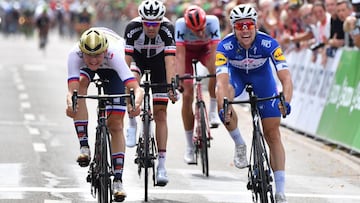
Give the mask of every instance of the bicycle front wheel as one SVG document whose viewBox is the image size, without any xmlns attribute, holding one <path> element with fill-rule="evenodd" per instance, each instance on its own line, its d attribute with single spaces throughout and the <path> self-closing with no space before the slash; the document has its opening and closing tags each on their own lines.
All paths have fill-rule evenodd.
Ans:
<svg viewBox="0 0 360 203">
<path fill-rule="evenodd" d="M 254 144 L 255 146 L 254 153 L 254 162 L 255 160 L 254 166 L 256 177 L 255 182 L 256 180 L 256 199 L 260 201 L 257 202 L 264 203 L 273 203 L 274 201 L 272 190 L 270 173 L 270 169 L 266 160 L 265 156 L 267 156 L 265 146 L 266 148 L 264 141 L 260 138 L 262 138 L 262 134 L 258 131 L 255 137 L 256 140 Z"/>
<path fill-rule="evenodd" d="M 110 202 L 111 198 L 111 187 L 109 161 L 109 154 L 111 154 L 107 151 L 110 150 L 110 146 L 108 146 L 109 142 L 108 139 L 109 137 L 108 132 L 106 127 L 105 126 L 101 128 L 99 136 L 100 139 L 99 152 L 100 150 L 98 159 L 99 163 L 99 171 L 98 177 L 99 181 L 98 192 L 98 202 L 102 203 L 106 203 Z"/>
<path fill-rule="evenodd" d="M 149 173 L 149 169 L 151 161 L 151 159 L 149 151 L 150 147 L 149 148 L 150 142 L 150 116 L 147 114 L 145 114 L 143 118 L 143 132 L 144 150 L 144 192 L 144 198 L 146 203 L 148 200 L 148 187 L 149 177 L 148 179 Z"/>
<path fill-rule="evenodd" d="M 208 139 L 207 133 L 206 118 L 206 114 L 205 105 L 202 101 L 201 103 L 199 103 L 200 122 L 201 129 L 200 127 L 200 130 L 201 142 L 200 147 L 201 145 L 200 149 L 202 162 L 202 171 L 204 175 L 209 176 L 209 172 L 208 153 L 208 146 L 207 141 L 208 143 L 207 137 Z"/>
</svg>

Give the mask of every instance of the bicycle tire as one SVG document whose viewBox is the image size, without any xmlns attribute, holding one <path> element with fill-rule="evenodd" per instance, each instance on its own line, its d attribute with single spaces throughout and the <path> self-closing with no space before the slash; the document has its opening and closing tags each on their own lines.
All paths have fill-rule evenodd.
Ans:
<svg viewBox="0 0 360 203">
<path fill-rule="evenodd" d="M 256 199 L 260 200 L 261 203 L 266 203 L 273 202 L 271 185 L 270 184 L 268 176 L 268 171 L 266 168 L 265 164 L 267 164 L 265 159 L 264 158 L 265 148 L 265 144 L 263 140 L 261 139 L 263 135 L 259 132 L 254 132 L 258 134 L 255 135 L 255 141 L 254 145 L 255 145 L 254 153 L 256 153 L 256 157 L 257 157 L 255 160 L 257 177 L 256 180 L 256 197 L 257 195 Z"/>
<path fill-rule="evenodd" d="M 208 151 L 208 146 L 207 141 L 208 143 L 207 137 L 208 139 L 207 132 L 206 122 L 205 118 L 206 118 L 205 104 L 202 102 L 199 103 L 200 122 L 200 127 L 201 125 L 200 132 L 201 139 L 200 142 L 200 146 L 201 144 L 200 150 L 202 162 L 202 171 L 204 175 L 208 177 L 209 175 L 209 170 Z"/>
<path fill-rule="evenodd" d="M 150 141 L 149 136 L 150 138 L 150 117 L 148 114 L 144 114 L 143 119 L 143 133 L 144 151 L 144 198 L 146 203 L 148 200 L 148 184 L 149 180 L 148 177 L 149 173 L 148 168 L 149 168 L 149 164 L 151 161 L 151 159 L 149 151 L 150 147 L 149 148 Z"/>
<path fill-rule="evenodd" d="M 100 154 L 99 159 L 100 161 L 98 179 L 99 177 L 98 198 L 98 202 L 103 203 L 108 203 L 111 196 L 111 190 L 110 185 L 111 183 L 110 178 L 108 158 L 108 132 L 105 126 L 102 126 L 100 132 Z"/>
</svg>

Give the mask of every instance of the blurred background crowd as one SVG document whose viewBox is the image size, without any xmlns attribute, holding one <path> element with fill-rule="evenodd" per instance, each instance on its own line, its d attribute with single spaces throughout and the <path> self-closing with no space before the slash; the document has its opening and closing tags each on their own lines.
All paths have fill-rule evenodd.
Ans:
<svg viewBox="0 0 360 203">
<path fill-rule="evenodd" d="M 356 38 L 360 36 L 356 14 L 356 7 L 359 0 L 323 0 L 162 0 L 166 5 L 168 18 L 173 21 L 182 16 L 185 8 L 190 4 L 198 4 L 209 14 L 216 15 L 219 19 L 223 37 L 232 31 L 227 16 L 234 5 L 245 3 L 252 3 L 259 11 L 258 26 L 260 30 L 267 33 L 277 39 L 285 51 L 308 48 L 314 52 L 314 61 L 320 53 L 325 64 L 327 57 L 333 57 L 338 47 L 360 47 L 360 41 Z M 77 37 L 86 29 L 91 26 L 105 26 L 113 29 L 123 36 L 123 28 L 129 20 L 137 16 L 137 7 L 141 0 L 0 0 L 0 30 L 3 35 L 24 35 L 31 38 L 35 34 L 40 36 L 44 33 L 51 32 L 57 33 L 63 37 Z"/>
</svg>

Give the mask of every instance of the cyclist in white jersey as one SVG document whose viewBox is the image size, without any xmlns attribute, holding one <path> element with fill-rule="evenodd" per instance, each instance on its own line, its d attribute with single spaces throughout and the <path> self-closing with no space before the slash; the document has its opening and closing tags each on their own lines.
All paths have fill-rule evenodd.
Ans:
<svg viewBox="0 0 360 203">
<path fill-rule="evenodd" d="M 195 59 L 201 62 L 208 70 L 210 74 L 215 74 L 215 57 L 217 44 L 220 40 L 220 27 L 218 18 L 213 15 L 206 15 L 205 11 L 200 7 L 196 5 L 191 5 L 184 11 L 184 17 L 180 18 L 176 21 L 175 28 L 176 52 L 176 58 L 177 70 L 180 76 L 185 75 L 183 74 L 193 75 L 193 71 L 192 60 Z M 188 108 L 193 105 L 194 95 L 193 80 L 185 80 L 181 85 L 184 91 L 183 92 L 182 115 L 185 132 L 187 147 L 185 151 L 184 158 L 186 163 L 191 164 L 195 162 L 194 146 L 193 142 L 194 120 L 194 115 L 193 108 Z M 217 127 L 220 123 L 216 108 L 217 108 L 215 92 L 215 78 L 209 78 L 208 89 L 210 95 L 209 118 L 211 127 Z"/>
<path fill-rule="evenodd" d="M 121 94 L 125 93 L 125 87 L 129 89 L 133 88 L 135 92 L 135 109 L 129 104 L 126 106 L 124 99 L 113 99 L 113 105 L 106 106 L 108 118 L 107 123 L 111 135 L 112 159 L 114 166 L 114 177 L 113 192 L 115 200 L 123 201 L 126 196 L 122 183 L 123 164 L 125 159 L 125 139 L 123 133 L 123 121 L 126 108 L 132 116 L 136 116 L 140 114 L 140 107 L 143 97 L 143 91 L 129 69 L 125 61 L 124 46 L 124 39 L 111 30 L 103 27 L 96 27 L 85 30 L 77 44 L 73 47 L 68 56 L 68 82 L 67 105 L 66 114 L 74 120 L 75 129 L 80 143 L 80 154 L 77 159 L 80 166 L 84 167 L 88 166 L 91 158 L 88 140 L 88 114 L 85 100 L 79 100 L 77 110 L 74 114 L 71 99 L 73 91 L 77 90 L 79 94 L 83 95 L 87 94 L 87 90 L 90 82 L 96 74 L 102 79 L 106 79 L 110 82 L 105 85 L 104 90 L 105 94 Z"/>
<path fill-rule="evenodd" d="M 270 63 L 274 64 L 277 76 L 281 83 L 287 107 L 286 113 L 279 103 L 279 99 L 259 103 L 258 107 L 261 119 L 264 136 L 270 150 L 270 163 L 274 174 L 276 190 L 275 195 L 276 203 L 285 203 L 285 151 L 281 141 L 280 130 L 280 120 L 281 112 L 285 114 L 289 114 L 293 87 L 290 73 L 285 58 L 277 41 L 268 35 L 257 30 L 256 26 L 257 16 L 256 10 L 250 4 L 240 4 L 232 9 L 230 13 L 230 21 L 234 31 L 228 35 L 219 43 L 216 56 L 217 76 L 217 87 L 216 91 L 218 102 L 219 114 L 223 122 L 229 123 L 226 127 L 235 144 L 235 150 L 234 163 L 237 168 L 244 168 L 248 166 L 246 154 L 246 145 L 242 137 L 238 128 L 236 113 L 230 105 L 228 112 L 223 112 L 222 106 L 224 97 L 228 97 L 231 100 L 242 93 L 247 83 L 252 84 L 255 94 L 260 98 L 274 96 L 278 94 L 276 84 Z"/>
</svg>

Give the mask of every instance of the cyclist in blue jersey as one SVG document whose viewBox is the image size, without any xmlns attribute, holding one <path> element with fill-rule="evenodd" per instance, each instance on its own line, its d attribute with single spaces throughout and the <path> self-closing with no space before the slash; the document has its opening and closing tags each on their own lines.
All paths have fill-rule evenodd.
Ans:
<svg viewBox="0 0 360 203">
<path fill-rule="evenodd" d="M 291 109 L 289 104 L 291 100 L 293 88 L 291 77 L 286 60 L 277 41 L 268 35 L 257 30 L 257 11 L 249 4 L 240 4 L 232 9 L 230 13 L 230 21 L 234 31 L 228 35 L 218 44 L 216 57 L 217 75 L 217 82 L 216 93 L 219 111 L 219 115 L 224 123 L 228 123 L 226 127 L 235 143 L 235 150 L 234 163 L 237 168 L 244 168 L 248 166 L 246 154 L 246 145 L 238 129 L 236 112 L 230 105 L 229 112 L 223 112 L 223 98 L 227 97 L 231 100 L 240 95 L 243 91 L 247 83 L 252 83 L 255 94 L 259 97 L 266 97 L 278 95 L 277 88 L 271 64 L 272 62 L 276 70 L 276 74 L 281 83 L 286 102 L 287 112 L 279 105 L 279 100 L 273 100 L 259 103 L 258 107 L 261 118 L 264 135 L 270 150 L 270 160 L 272 169 L 274 173 L 276 189 L 275 196 L 276 202 L 280 203 L 286 202 L 285 191 L 285 152 L 281 140 L 279 127 L 281 113 L 289 114 Z"/>
</svg>

